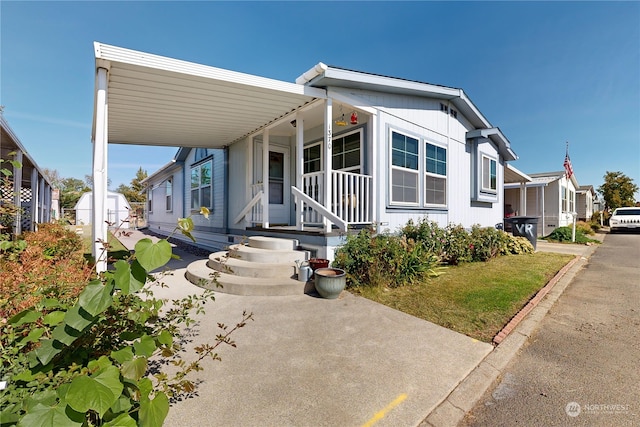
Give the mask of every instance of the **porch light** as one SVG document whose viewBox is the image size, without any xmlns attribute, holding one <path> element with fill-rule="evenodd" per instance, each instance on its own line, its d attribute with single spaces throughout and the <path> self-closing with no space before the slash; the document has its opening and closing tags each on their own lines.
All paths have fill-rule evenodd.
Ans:
<svg viewBox="0 0 640 427">
<path fill-rule="evenodd" d="M 297 124 L 297 122 L 295 119 L 290 122 L 290 123 L 292 127 L 296 128 Z"/>
</svg>

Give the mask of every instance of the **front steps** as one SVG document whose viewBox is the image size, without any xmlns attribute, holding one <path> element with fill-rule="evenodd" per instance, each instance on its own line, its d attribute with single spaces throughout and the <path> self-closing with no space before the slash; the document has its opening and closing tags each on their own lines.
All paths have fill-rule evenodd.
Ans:
<svg viewBox="0 0 640 427">
<path fill-rule="evenodd" d="M 305 261 L 308 257 L 308 252 L 296 250 L 297 240 L 254 236 L 249 238 L 247 245 L 240 244 L 232 245 L 228 251 L 212 253 L 207 260 L 201 260 L 193 262 L 187 267 L 186 278 L 191 282 L 198 286 L 220 292 L 238 295 L 269 296 L 297 295 L 305 293 L 306 283 L 297 280 L 296 271 L 296 261 Z M 217 287 L 218 283 L 223 287 Z"/>
</svg>

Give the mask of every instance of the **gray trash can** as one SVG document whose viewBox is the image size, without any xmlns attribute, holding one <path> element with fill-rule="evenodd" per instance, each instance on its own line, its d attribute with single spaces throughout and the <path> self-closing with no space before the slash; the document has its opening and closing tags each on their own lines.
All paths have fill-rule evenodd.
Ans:
<svg viewBox="0 0 640 427">
<path fill-rule="evenodd" d="M 535 249 L 536 249 L 538 217 L 528 216 L 514 216 L 505 219 L 512 225 L 512 232 L 514 236 L 521 236 L 527 238 Z"/>
</svg>

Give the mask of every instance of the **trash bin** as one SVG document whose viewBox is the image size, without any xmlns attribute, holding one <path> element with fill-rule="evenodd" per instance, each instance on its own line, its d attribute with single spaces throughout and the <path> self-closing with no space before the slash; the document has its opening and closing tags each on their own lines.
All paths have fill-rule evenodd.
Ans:
<svg viewBox="0 0 640 427">
<path fill-rule="evenodd" d="M 521 236 L 527 238 L 535 249 L 536 249 L 538 217 L 528 216 L 513 216 L 505 219 L 505 220 L 512 225 L 512 234 L 515 236 Z"/>
</svg>

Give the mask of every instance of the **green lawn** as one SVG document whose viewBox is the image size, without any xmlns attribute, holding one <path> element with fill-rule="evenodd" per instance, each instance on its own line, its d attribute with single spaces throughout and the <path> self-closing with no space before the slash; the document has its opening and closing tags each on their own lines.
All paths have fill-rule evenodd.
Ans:
<svg viewBox="0 0 640 427">
<path fill-rule="evenodd" d="M 429 279 L 421 284 L 392 289 L 388 288 L 356 288 L 350 290 L 365 297 L 406 313 L 432 322 L 485 342 L 491 342 L 493 338 L 508 322 L 556 273 L 574 257 L 570 255 L 539 252 L 534 254 L 497 257 L 486 263 L 479 262 L 463 264 L 459 266 L 446 268 L 439 277 Z"/>
</svg>

